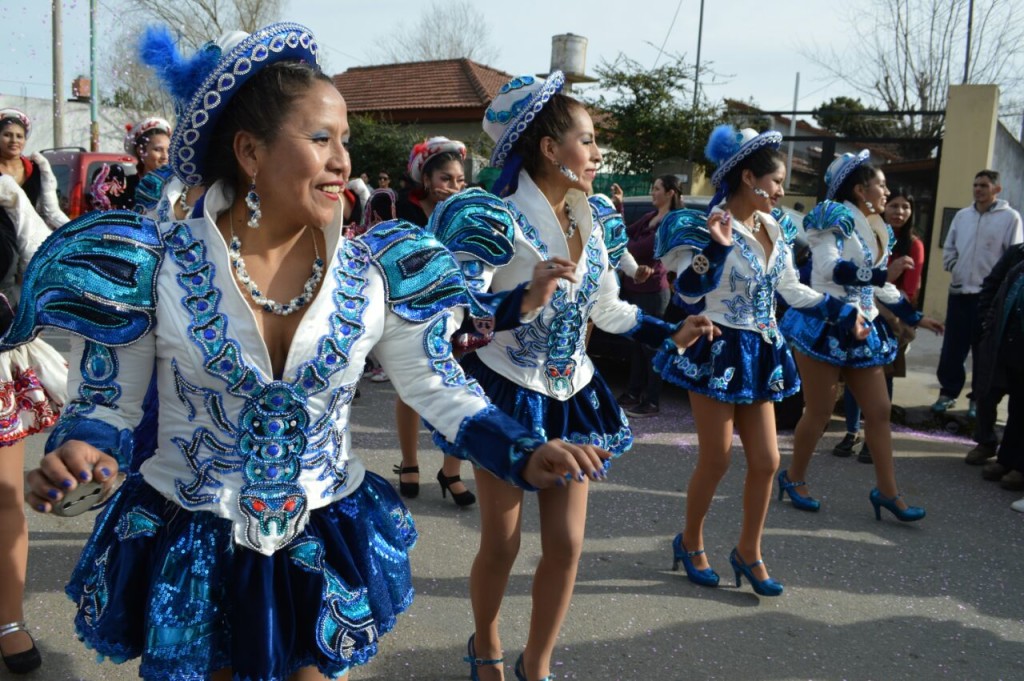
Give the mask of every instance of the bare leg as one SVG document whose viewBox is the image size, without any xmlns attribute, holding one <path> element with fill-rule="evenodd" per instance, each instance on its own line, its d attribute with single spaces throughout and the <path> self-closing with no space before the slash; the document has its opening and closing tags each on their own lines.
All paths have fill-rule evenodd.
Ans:
<svg viewBox="0 0 1024 681">
<path fill-rule="evenodd" d="M 778 450 L 773 404 L 763 401 L 748 405 L 737 405 L 735 412 L 736 427 L 743 444 L 747 465 L 743 499 L 743 520 L 737 548 L 744 562 L 749 564 L 761 559 L 761 540 L 771 497 L 774 476 L 778 469 L 780 457 Z M 762 564 L 751 570 L 759 580 L 768 579 L 768 570 Z"/>
<path fill-rule="evenodd" d="M 864 419 L 865 440 L 870 449 L 876 474 L 876 484 L 880 492 L 887 497 L 898 496 L 899 490 L 896 480 L 893 457 L 890 418 L 890 400 L 886 386 L 883 367 L 870 367 L 861 369 L 847 370 L 847 382 L 862 408 Z M 900 508 L 906 508 L 906 504 L 901 499 L 896 502 Z"/>
<path fill-rule="evenodd" d="M 539 679 L 548 676 L 551 659 L 560 629 L 568 610 L 573 592 L 585 531 L 589 482 L 575 483 L 538 492 L 542 549 L 542 556 L 534 575 L 530 631 L 523 655 L 524 670 L 528 679 Z"/>
<path fill-rule="evenodd" d="M 499 614 L 511 570 L 519 551 L 521 535 L 521 512 L 523 491 L 504 482 L 483 469 L 474 469 L 477 486 L 481 521 L 480 545 L 470 573 L 470 592 L 475 624 L 475 652 L 479 659 L 498 659 L 503 657 L 499 629 Z M 496 665 L 478 667 L 480 678 L 486 681 L 503 679 L 502 668 Z"/>
<path fill-rule="evenodd" d="M 0 449 L 0 625 L 22 621 L 24 617 L 23 601 L 27 567 L 28 547 L 28 530 L 24 507 L 24 463 L 25 441 L 21 440 L 11 445 Z M 8 656 L 31 649 L 33 644 L 30 636 L 23 632 L 16 632 L 0 638 L 0 648 Z"/>
<path fill-rule="evenodd" d="M 418 441 L 420 421 L 419 415 L 409 406 L 400 399 L 396 397 L 395 410 L 396 427 L 402 458 L 401 467 L 405 468 L 418 466 Z M 419 483 L 419 473 L 406 473 L 399 476 L 399 480 L 408 483 Z"/>
<path fill-rule="evenodd" d="M 794 444 L 792 461 L 788 469 L 788 476 L 791 481 L 801 481 L 806 479 L 807 469 L 815 449 L 829 422 L 836 399 L 836 388 L 838 381 L 840 368 L 812 358 L 795 350 L 794 355 L 797 361 L 803 387 L 805 409 L 794 431 Z M 794 488 L 795 493 L 807 496 L 811 495 L 807 485 Z M 858 403 L 863 405 L 858 398 Z"/>
<path fill-rule="evenodd" d="M 690 391 L 689 396 L 698 435 L 698 460 L 687 489 L 683 543 L 688 551 L 697 551 L 703 549 L 703 526 L 717 487 L 730 465 L 733 428 L 734 405 L 716 400 Z M 692 557 L 693 566 L 699 571 L 711 567 L 705 554 Z"/>
</svg>

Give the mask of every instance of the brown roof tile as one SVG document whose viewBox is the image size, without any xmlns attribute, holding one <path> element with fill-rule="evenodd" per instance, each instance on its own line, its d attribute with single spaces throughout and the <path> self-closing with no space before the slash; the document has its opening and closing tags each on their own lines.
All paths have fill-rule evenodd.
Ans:
<svg viewBox="0 0 1024 681">
<path fill-rule="evenodd" d="M 471 109 L 481 112 L 496 94 L 499 88 L 513 77 L 509 74 L 462 58 L 456 59 L 392 64 L 351 68 L 333 77 L 334 84 L 345 98 L 350 112 L 408 112 L 416 110 Z"/>
</svg>

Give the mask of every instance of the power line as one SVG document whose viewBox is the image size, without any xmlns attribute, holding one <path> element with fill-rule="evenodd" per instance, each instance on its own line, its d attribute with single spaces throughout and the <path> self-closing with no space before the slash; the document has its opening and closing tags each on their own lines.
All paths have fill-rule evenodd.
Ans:
<svg viewBox="0 0 1024 681">
<path fill-rule="evenodd" d="M 667 32 L 654 63 L 652 70 L 656 67 L 659 60 L 663 53 L 668 40 L 670 36 L 682 5 L 683 0 L 679 0 L 678 4 Z"/>
</svg>

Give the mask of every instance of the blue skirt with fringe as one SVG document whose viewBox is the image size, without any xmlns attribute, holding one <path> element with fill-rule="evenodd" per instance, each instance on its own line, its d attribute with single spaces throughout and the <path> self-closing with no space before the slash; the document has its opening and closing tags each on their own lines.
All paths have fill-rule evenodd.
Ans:
<svg viewBox="0 0 1024 681">
<path fill-rule="evenodd" d="M 148 681 L 203 681 L 216 670 L 231 667 L 235 681 L 284 681 L 299 668 L 313 666 L 329 678 L 336 678 L 376 655 L 379 637 L 394 627 L 397 615 L 407 609 L 413 599 L 408 553 L 418 537 L 411 517 L 387 480 L 369 472 L 353 494 L 312 513 L 306 528 L 287 546 L 269 557 L 233 543 L 231 522 L 206 511 L 190 512 L 156 492 L 138 473 L 130 475 L 100 515 L 65 592 L 79 607 L 74 623 L 78 637 L 101 656 L 120 662 L 142 655 L 139 675 Z"/>
<path fill-rule="evenodd" d="M 680 355 L 673 346 L 661 349 L 654 358 L 654 366 L 664 379 L 686 389 L 725 403 L 747 404 L 759 401 L 780 401 L 800 390 L 800 380 L 795 362 L 788 347 L 783 343 L 779 346 L 766 342 L 758 332 L 724 326 L 720 326 L 722 335 L 710 342 L 703 336 Z"/>
<path fill-rule="evenodd" d="M 478 381 L 489 399 L 495 406 L 540 437 L 546 439 L 558 439 L 577 444 L 588 444 L 600 447 L 617 456 L 631 449 L 633 439 L 627 418 L 607 384 L 596 370 L 589 384 L 565 402 L 515 384 L 488 367 L 473 352 L 460 360 L 466 375 Z M 452 444 L 435 432 L 434 443 L 447 454 L 457 455 Z"/>
<path fill-rule="evenodd" d="M 827 323 L 824 319 L 791 307 L 784 315 L 780 323 L 780 328 L 787 339 L 802 353 L 827 364 L 843 367 L 860 368 L 886 365 L 894 362 L 898 349 L 898 340 L 893 334 L 890 327 L 879 314 L 870 325 L 871 331 L 865 340 L 859 340 L 838 325 Z"/>
</svg>

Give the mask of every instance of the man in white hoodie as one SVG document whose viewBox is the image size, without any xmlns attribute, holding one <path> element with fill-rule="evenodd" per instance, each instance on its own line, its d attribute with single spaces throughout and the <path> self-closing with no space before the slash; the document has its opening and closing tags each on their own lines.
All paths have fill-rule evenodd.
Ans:
<svg viewBox="0 0 1024 681">
<path fill-rule="evenodd" d="M 952 408 L 966 381 L 965 363 L 968 353 L 973 353 L 976 341 L 975 332 L 981 321 L 978 317 L 978 300 L 982 282 L 1009 247 L 1024 240 L 1021 215 L 1005 201 L 997 198 L 1001 188 L 998 171 L 985 169 L 976 174 L 973 185 L 974 204 L 958 211 L 953 220 L 943 248 L 943 267 L 952 273 L 947 305 L 946 328 L 937 373 L 941 393 L 931 409 L 939 414 Z M 975 417 L 974 403 L 972 399 L 968 416 Z"/>
</svg>

